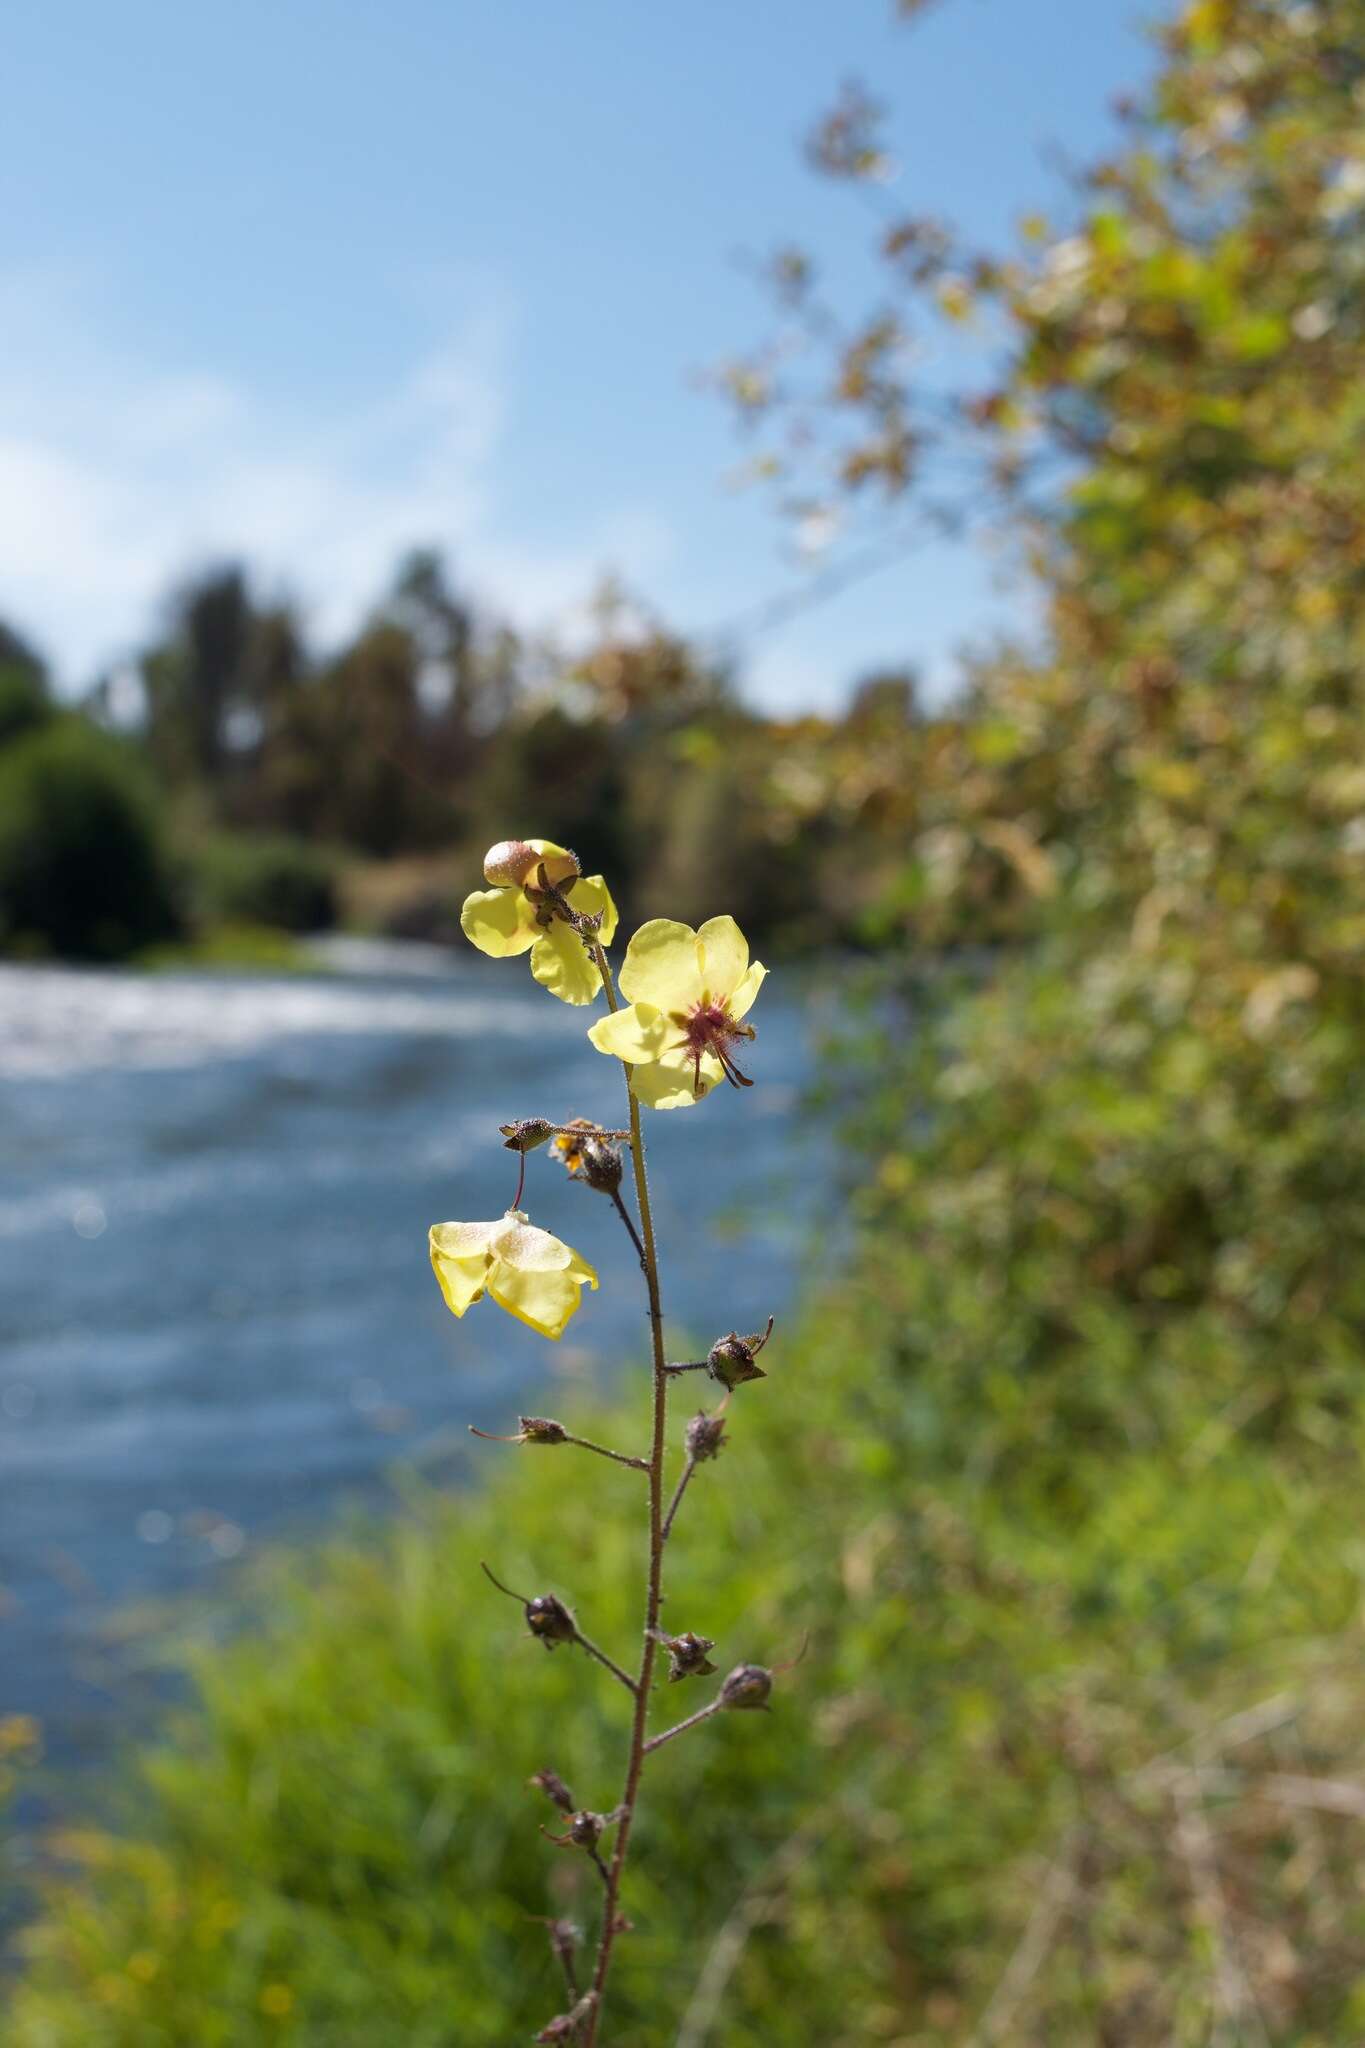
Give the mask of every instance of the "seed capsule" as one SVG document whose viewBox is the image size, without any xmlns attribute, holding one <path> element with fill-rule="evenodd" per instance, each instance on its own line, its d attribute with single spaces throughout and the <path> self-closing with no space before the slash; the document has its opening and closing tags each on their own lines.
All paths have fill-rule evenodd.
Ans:
<svg viewBox="0 0 1365 2048">
<path fill-rule="evenodd" d="M 703 1411 L 698 1413 L 686 1426 L 684 1441 L 688 1457 L 698 1463 L 713 1460 L 724 1446 L 726 1424 L 720 1415 L 711 1416 Z"/>
<path fill-rule="evenodd" d="M 535 1597 L 524 1604 L 528 1629 L 550 1649 L 562 1642 L 576 1641 L 577 1632 L 573 1618 L 565 1604 L 552 1594 Z"/>
<path fill-rule="evenodd" d="M 715 1341 L 708 1354 L 707 1367 L 711 1377 L 730 1390 L 747 1381 L 768 1376 L 754 1361 L 770 1338 L 775 1318 L 770 1317 L 765 1331 L 744 1337 L 733 1331 Z"/>
<path fill-rule="evenodd" d="M 715 1646 L 714 1640 L 703 1637 L 690 1630 L 677 1636 L 666 1636 L 662 1639 L 670 1659 L 670 1682 L 675 1683 L 695 1675 L 708 1675 L 718 1668 L 710 1661 L 707 1653 Z"/>
<path fill-rule="evenodd" d="M 520 1416 L 518 1420 L 521 1439 L 529 1443 L 557 1445 L 568 1441 L 568 1433 L 558 1421 L 551 1418 Z"/>
<path fill-rule="evenodd" d="M 744 1664 L 731 1671 L 723 1682 L 719 1698 L 722 1708 L 737 1710 L 759 1710 L 767 1708 L 774 1676 L 767 1668 L 752 1664 Z"/>
<path fill-rule="evenodd" d="M 504 1140 L 504 1148 L 524 1153 L 545 1143 L 552 1136 L 552 1127 L 545 1118 L 524 1118 L 498 1127 Z"/>
</svg>

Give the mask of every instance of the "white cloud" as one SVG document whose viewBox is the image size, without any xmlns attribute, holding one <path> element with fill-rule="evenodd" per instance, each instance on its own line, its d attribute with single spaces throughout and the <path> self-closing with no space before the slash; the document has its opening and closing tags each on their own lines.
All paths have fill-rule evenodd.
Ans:
<svg viewBox="0 0 1365 2048">
<path fill-rule="evenodd" d="M 178 575 L 210 558 L 242 557 L 269 588 L 283 585 L 302 600 L 314 631 L 327 640 L 346 633 L 381 589 L 402 549 L 431 543 L 449 550 L 461 579 L 523 626 L 544 629 L 575 608 L 600 570 L 610 564 L 637 581 L 656 575 L 672 555 L 672 536 L 653 512 L 622 507 L 552 550 L 528 545 L 509 530 L 496 498 L 496 460 L 509 400 L 511 321 L 491 298 L 364 405 L 281 410 L 267 393 L 210 365 L 162 365 L 132 358 L 92 339 L 102 328 L 80 288 L 32 275 L 0 278 L 0 612 L 50 653 L 65 681 L 79 684 L 138 644 L 153 624 L 159 600 Z"/>
</svg>

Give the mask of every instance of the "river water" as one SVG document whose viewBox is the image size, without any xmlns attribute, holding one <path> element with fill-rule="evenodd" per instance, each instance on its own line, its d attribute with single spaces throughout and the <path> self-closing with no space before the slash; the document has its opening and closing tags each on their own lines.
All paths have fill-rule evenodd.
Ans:
<svg viewBox="0 0 1365 2048">
<path fill-rule="evenodd" d="M 639 1268 L 609 1203 L 568 1181 L 546 1152 L 530 1156 L 525 1207 L 597 1265 L 602 1277 L 559 1345 L 548 1345 L 485 1301 L 457 1323 L 443 1307 L 426 1259 L 426 1229 L 434 1219 L 495 1217 L 513 1200 L 516 1160 L 501 1149 L 495 1125 L 526 1113 L 617 1122 L 623 1106 L 620 1070 L 585 1043 L 585 1017 L 537 991 L 523 964 L 456 960 L 433 950 L 341 947 L 324 974 L 280 977 L 0 967 L 0 1712 L 36 1712 L 58 1761 L 95 1761 L 154 1691 L 149 1647 L 168 1612 L 222 1597 L 237 1564 L 268 1540 L 318 1531 L 348 1503 L 381 1504 L 397 1470 L 416 1466 L 442 1484 L 510 1451 L 470 1443 L 464 1424 L 514 1429 L 517 1411 L 571 1415 L 580 1387 L 638 1363 L 646 1337 Z M 821 1176 L 796 1110 L 810 1069 L 813 1002 L 778 979 L 760 999 L 753 1089 L 648 1120 L 671 1346 L 755 1327 L 789 1302 Z"/>
</svg>

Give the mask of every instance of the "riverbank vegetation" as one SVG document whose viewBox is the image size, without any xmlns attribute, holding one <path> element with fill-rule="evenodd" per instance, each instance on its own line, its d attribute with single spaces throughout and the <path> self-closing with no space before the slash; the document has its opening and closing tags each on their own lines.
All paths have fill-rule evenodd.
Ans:
<svg viewBox="0 0 1365 2048">
<path fill-rule="evenodd" d="M 988 270 L 942 250 L 904 285 L 954 321 L 978 293 L 1013 336 L 1008 360 L 969 420 L 1021 503 L 1047 603 L 1047 654 L 984 665 L 949 723 L 909 729 L 928 766 L 908 797 L 907 854 L 875 900 L 888 983 L 829 1057 L 856 1242 L 824 1256 L 802 1314 L 735 1406 L 726 1485 L 699 1492 L 676 1562 L 679 1613 L 695 1587 L 727 1653 L 750 1630 L 811 1641 L 773 1709 L 675 1746 L 676 1795 L 652 1807 L 619 1980 L 621 2042 L 658 2039 L 657 2012 L 681 2013 L 684 2048 L 1248 2041 L 1325 2048 L 1364 2034 L 1365 1556 L 1357 1534 L 1365 1370 L 1365 1122 L 1357 1079 L 1364 1032 L 1365 416 L 1358 368 L 1365 331 L 1365 11 L 1358 0 L 1196 0 L 1167 35 L 1163 72 L 1122 151 L 1089 182 L 1075 223 Z M 526 1917 L 574 1910 L 545 1873 L 526 1776 L 564 1757 L 605 1758 L 606 1702 L 554 1659 L 535 1668 L 476 1572 L 493 1532 L 519 1583 L 560 1576 L 609 1644 L 629 1637 L 615 1515 L 545 1481 L 547 1451 L 525 1446 L 473 1500 L 423 1500 L 377 1543 L 337 1545 L 272 1579 L 259 1634 L 197 1659 L 203 1703 L 143 1764 L 136 1816 L 124 1832 L 69 1831 L 53 1848 L 68 1862 L 31 1931 L 11 2031 L 20 2048 L 169 2048 L 172 2042 L 494 2044 L 532 2033 L 554 1971 L 524 1972 Z M 883 361 L 877 391 L 848 387 L 889 466 L 914 402 Z M 838 174 L 876 169 L 865 135 Z"/>
<path fill-rule="evenodd" d="M 238 568 L 210 569 L 174 597 L 165 634 L 73 708 L 57 713 L 38 656 L 0 640 L 0 775 L 17 811 L 41 804 L 53 814 L 47 842 L 0 840 L 0 948 L 22 956 L 121 957 L 177 932 L 184 942 L 227 926 L 295 932 L 343 923 L 393 936 L 454 940 L 464 877 L 511 817 L 577 849 L 588 868 L 617 874 L 633 922 L 666 907 L 699 922 L 724 884 L 747 928 L 789 950 L 860 941 L 863 923 L 900 867 L 923 757 L 937 726 L 921 718 L 909 673 L 865 678 L 842 717 L 771 721 L 744 707 L 728 672 L 610 591 L 602 595 L 593 643 L 576 657 L 529 644 L 456 597 L 437 559 L 413 555 L 350 645 L 328 654 L 309 646 L 290 608 L 262 604 Z M 71 922 L 56 905 L 88 898 L 86 852 L 110 877 L 107 886 L 148 906 L 140 919 L 115 903 Z"/>
</svg>

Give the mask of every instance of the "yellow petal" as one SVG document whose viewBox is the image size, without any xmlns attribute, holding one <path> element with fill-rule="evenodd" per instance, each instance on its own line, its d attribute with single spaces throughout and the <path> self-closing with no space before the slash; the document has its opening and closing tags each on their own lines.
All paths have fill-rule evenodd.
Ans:
<svg viewBox="0 0 1365 2048">
<path fill-rule="evenodd" d="M 591 1003 L 602 988 L 600 972 L 581 939 L 566 924 L 555 922 L 537 938 L 531 953 L 531 971 L 539 982 L 562 1001 L 581 1006 Z"/>
<path fill-rule="evenodd" d="M 501 1220 L 497 1222 L 445 1222 L 430 1227 L 429 1238 L 433 1252 L 439 1252 L 442 1256 L 459 1259 L 488 1255 L 493 1240 L 502 1225 Z"/>
<path fill-rule="evenodd" d="M 568 1268 L 574 1255 L 566 1245 L 551 1234 L 529 1223 L 519 1213 L 510 1213 L 501 1225 L 494 1228 L 490 1247 L 493 1258 L 524 1272 L 562 1271 Z"/>
<path fill-rule="evenodd" d="M 701 956 L 696 933 L 689 926 L 672 920 L 654 919 L 641 926 L 631 938 L 619 977 L 621 990 L 631 1002 L 645 1002 L 665 1011 L 692 1009 L 702 998 Z"/>
<path fill-rule="evenodd" d="M 588 1031 L 589 1040 L 601 1052 L 629 1062 L 651 1062 L 657 1060 L 669 1038 L 677 1036 L 677 1027 L 651 1004 L 637 1003 L 598 1020 Z"/>
<path fill-rule="evenodd" d="M 734 919 L 728 915 L 711 919 L 699 928 L 697 935 L 702 954 L 702 973 L 705 990 L 709 1000 L 723 1002 L 742 980 L 749 963 L 748 944 Z"/>
<path fill-rule="evenodd" d="M 577 857 L 570 851 L 544 839 L 531 839 L 526 842 L 540 858 L 546 869 L 547 880 L 553 885 L 561 885 L 580 872 Z M 538 877 L 533 867 L 523 879 L 529 879 L 534 887 Z"/>
<path fill-rule="evenodd" d="M 602 877 L 598 875 L 582 878 L 566 891 L 567 899 L 574 910 L 586 915 L 602 914 L 602 922 L 599 933 L 600 941 L 604 946 L 610 944 L 618 925 L 617 908 Z"/>
<path fill-rule="evenodd" d="M 493 957 L 512 957 L 525 952 L 535 943 L 538 931 L 531 906 L 520 890 L 511 887 L 472 892 L 465 900 L 461 914 L 461 926 L 466 937 L 480 950 Z"/>
<path fill-rule="evenodd" d="M 596 1270 L 577 1253 L 571 1251 L 568 1271 L 570 1278 L 575 1279 L 580 1285 L 587 1284 L 595 1292 L 598 1287 L 598 1275 Z"/>
<path fill-rule="evenodd" d="M 743 1018 L 751 1007 L 767 974 L 767 969 L 760 963 L 754 962 L 730 994 L 727 1006 L 731 1017 L 737 1021 Z"/>
<path fill-rule="evenodd" d="M 489 1277 L 488 1290 L 494 1300 L 516 1318 L 550 1339 L 558 1340 L 580 1303 L 582 1283 L 567 1271 L 547 1272 L 522 1272 L 499 1261 L 494 1264 Z M 597 1285 L 594 1273 L 591 1284 Z"/>
<path fill-rule="evenodd" d="M 697 1094 L 694 1084 L 694 1068 L 690 1060 L 684 1065 L 664 1061 L 633 1067 L 630 1078 L 631 1088 L 638 1100 L 650 1107 L 663 1110 L 692 1104 L 699 1100 L 723 1079 L 723 1071 L 713 1055 L 705 1054 L 702 1059 L 700 1073 L 701 1096 Z"/>
<path fill-rule="evenodd" d="M 465 1258 L 455 1257 L 441 1250 L 438 1243 L 438 1231 L 443 1227 L 437 1226 L 430 1232 L 430 1256 L 433 1269 L 448 1307 L 458 1318 L 483 1295 L 488 1269 L 488 1258 L 482 1251 Z"/>
</svg>

